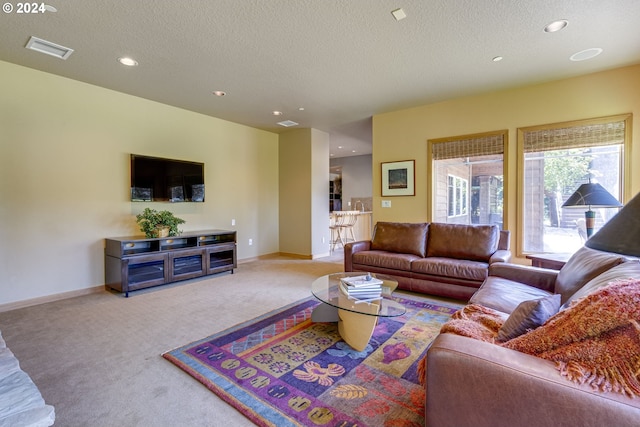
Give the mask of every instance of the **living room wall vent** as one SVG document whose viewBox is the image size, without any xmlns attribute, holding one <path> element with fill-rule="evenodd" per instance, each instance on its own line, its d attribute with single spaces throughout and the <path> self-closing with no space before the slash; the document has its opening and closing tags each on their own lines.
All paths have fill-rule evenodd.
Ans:
<svg viewBox="0 0 640 427">
<path fill-rule="evenodd" d="M 73 49 L 62 46 L 49 41 L 32 36 L 27 43 L 25 47 L 32 50 L 52 56 L 56 57 L 60 59 L 66 60 L 74 51 Z"/>
</svg>

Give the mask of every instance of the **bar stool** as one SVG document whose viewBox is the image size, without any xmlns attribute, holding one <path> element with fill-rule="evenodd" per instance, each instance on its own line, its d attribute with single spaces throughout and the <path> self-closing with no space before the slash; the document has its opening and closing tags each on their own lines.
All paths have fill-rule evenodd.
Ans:
<svg viewBox="0 0 640 427">
<path fill-rule="evenodd" d="M 352 241 L 356 241 L 354 233 L 353 228 L 358 218 L 359 211 L 342 211 L 340 216 L 344 219 L 341 222 L 340 227 L 342 230 L 341 237 L 343 240 L 343 244 Z"/>
<path fill-rule="evenodd" d="M 332 212 L 329 217 L 329 226 L 331 234 L 330 237 L 330 253 L 333 253 L 337 244 L 344 246 L 344 242 L 342 236 L 342 222 L 344 217 L 336 212 Z"/>
</svg>

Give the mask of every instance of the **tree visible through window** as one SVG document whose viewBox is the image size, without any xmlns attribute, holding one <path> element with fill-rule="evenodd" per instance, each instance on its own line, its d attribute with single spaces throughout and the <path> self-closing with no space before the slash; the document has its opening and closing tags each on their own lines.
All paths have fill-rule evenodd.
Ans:
<svg viewBox="0 0 640 427">
<path fill-rule="evenodd" d="M 519 192 L 521 197 L 522 253 L 543 252 L 573 252 L 582 246 L 586 238 L 584 212 L 589 209 L 566 209 L 561 206 L 580 185 L 589 181 L 598 182 L 618 200 L 622 200 L 623 155 L 624 151 L 626 122 L 624 118 L 617 117 L 610 120 L 602 119 L 519 129 L 518 138 L 519 155 L 523 157 L 522 186 Z M 592 208 L 596 213 L 596 231 L 618 210 Z"/>
</svg>

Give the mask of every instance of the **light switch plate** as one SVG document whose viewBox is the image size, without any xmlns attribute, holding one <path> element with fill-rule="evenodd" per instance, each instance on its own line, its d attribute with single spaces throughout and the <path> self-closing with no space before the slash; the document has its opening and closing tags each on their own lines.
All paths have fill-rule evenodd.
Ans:
<svg viewBox="0 0 640 427">
<path fill-rule="evenodd" d="M 382 207 L 385 208 L 390 208 L 391 206 L 391 201 L 389 200 L 382 200 Z"/>
</svg>

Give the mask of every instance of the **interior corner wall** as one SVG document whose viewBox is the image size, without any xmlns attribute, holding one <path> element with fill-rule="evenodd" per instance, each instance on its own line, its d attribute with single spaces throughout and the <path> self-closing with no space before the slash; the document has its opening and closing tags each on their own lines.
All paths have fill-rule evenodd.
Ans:
<svg viewBox="0 0 640 427">
<path fill-rule="evenodd" d="M 373 205 L 374 221 L 399 221 L 416 222 L 432 220 L 427 209 L 426 189 L 430 183 L 427 176 L 427 140 L 448 137 L 508 129 L 509 151 L 507 162 L 507 213 L 504 226 L 515 234 L 518 211 L 517 202 L 517 129 L 523 127 L 630 113 L 634 114 L 634 122 L 640 117 L 640 64 L 568 79 L 441 102 L 373 116 Z M 385 162 L 400 161 L 415 159 L 415 196 L 384 197 L 392 202 L 391 208 L 381 208 L 380 163 Z M 630 187 L 632 195 L 640 192 L 640 127 L 636 124 L 632 129 L 632 152 L 625 155 L 631 155 L 631 182 L 627 183 Z M 512 247 L 517 247 L 517 242 L 512 240 Z"/>
<path fill-rule="evenodd" d="M 240 261 L 279 251 L 278 197 L 278 135 L 31 69 L 0 61 L 0 242 L 0 305 L 93 288 L 104 284 L 104 237 L 141 235 L 134 217 L 146 207 L 171 211 L 186 220 L 181 230 L 232 229 L 238 232 L 238 257 Z M 205 166 L 205 203 L 130 203 L 129 153 L 203 162 Z M 254 245 L 247 245 L 250 237 Z"/>
<path fill-rule="evenodd" d="M 279 238 L 280 252 L 311 257 L 311 217 L 312 159 L 311 128 L 303 128 L 288 131 L 279 135 L 279 209 L 280 233 Z"/>
<path fill-rule="evenodd" d="M 329 176 L 330 168 L 329 164 L 330 158 L 330 136 L 328 133 L 312 128 L 311 133 L 312 140 L 311 141 L 311 173 L 312 177 L 311 188 L 311 228 L 312 232 L 311 239 L 311 243 L 312 257 L 315 258 L 329 255 L 330 236 L 329 227 Z"/>
<path fill-rule="evenodd" d="M 328 254 L 329 250 L 329 135 L 316 129 L 304 128 L 287 131 L 280 135 L 280 185 L 279 189 L 280 199 L 280 252 L 311 258 Z"/>
</svg>

